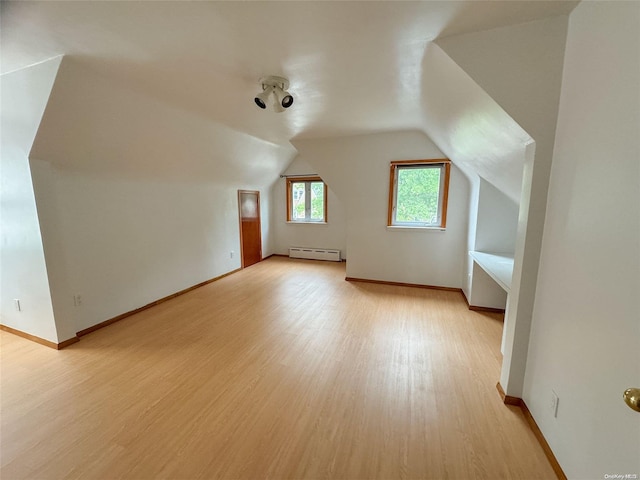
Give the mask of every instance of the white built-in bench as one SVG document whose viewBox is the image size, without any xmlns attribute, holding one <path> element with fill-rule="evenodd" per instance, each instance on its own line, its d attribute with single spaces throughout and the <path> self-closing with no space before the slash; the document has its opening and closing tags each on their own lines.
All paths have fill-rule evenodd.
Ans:
<svg viewBox="0 0 640 480">
<path fill-rule="evenodd" d="M 508 293 L 510 293 L 514 262 L 514 258 L 512 254 L 502 253 L 489 253 L 474 251 L 469 251 L 470 255 L 479 266 Z"/>
<path fill-rule="evenodd" d="M 492 305 L 498 298 L 495 285 L 496 283 L 506 294 L 506 299 L 504 293 L 501 293 L 505 311 L 508 307 L 514 264 L 514 259 L 513 254 L 505 253 L 491 253 L 475 251 L 470 251 L 469 254 L 473 260 L 474 264 L 473 272 L 471 280 L 471 290 L 472 294 L 469 300 L 470 305 L 481 305 L 486 301 Z M 504 355 L 505 346 L 504 327 L 501 350 Z M 487 274 L 486 276 L 476 268 L 476 265 Z M 508 318 L 505 315 L 505 326 Z"/>
</svg>

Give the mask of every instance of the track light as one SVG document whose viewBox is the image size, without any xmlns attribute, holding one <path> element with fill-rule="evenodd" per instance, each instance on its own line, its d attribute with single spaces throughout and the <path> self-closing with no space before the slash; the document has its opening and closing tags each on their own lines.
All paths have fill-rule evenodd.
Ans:
<svg viewBox="0 0 640 480">
<path fill-rule="evenodd" d="M 257 106 L 262 109 L 266 109 L 269 97 L 273 92 L 274 100 L 274 111 L 278 112 L 282 112 L 293 104 L 294 100 L 292 95 L 286 90 L 289 86 L 289 82 L 286 78 L 275 76 L 268 76 L 260 79 L 260 81 L 263 91 L 254 97 L 254 100 Z"/>
</svg>

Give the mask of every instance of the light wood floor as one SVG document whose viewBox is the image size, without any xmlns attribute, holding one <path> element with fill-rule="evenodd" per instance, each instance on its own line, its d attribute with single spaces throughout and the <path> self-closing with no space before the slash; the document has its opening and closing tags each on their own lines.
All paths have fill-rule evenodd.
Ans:
<svg viewBox="0 0 640 480">
<path fill-rule="evenodd" d="M 59 479 L 173 478 L 276 479 L 284 478 L 387 479 L 554 479 L 554 474 L 519 409 L 503 405 L 494 386 L 499 377 L 501 323 L 497 316 L 468 311 L 460 293 L 346 282 L 344 264 L 290 260 L 275 257 L 81 338 L 80 342 L 58 352 L 1 331 L 1 479 Z"/>
</svg>

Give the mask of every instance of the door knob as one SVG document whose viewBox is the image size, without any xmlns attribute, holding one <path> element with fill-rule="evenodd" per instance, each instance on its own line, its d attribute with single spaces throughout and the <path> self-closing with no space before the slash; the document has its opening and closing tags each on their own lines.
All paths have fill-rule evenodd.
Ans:
<svg viewBox="0 0 640 480">
<path fill-rule="evenodd" d="M 629 388 L 623 392 L 623 396 L 625 403 L 632 409 L 640 413 L 640 388 Z"/>
</svg>

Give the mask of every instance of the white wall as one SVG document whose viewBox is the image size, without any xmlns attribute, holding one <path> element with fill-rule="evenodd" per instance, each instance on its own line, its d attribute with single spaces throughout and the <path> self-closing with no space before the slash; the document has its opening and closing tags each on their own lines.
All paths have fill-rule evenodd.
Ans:
<svg viewBox="0 0 640 480">
<path fill-rule="evenodd" d="M 0 76 L 1 106 L 1 149 L 0 164 L 1 169 L 0 196 L 0 323 L 55 343 L 59 341 L 54 318 L 50 291 L 28 157 L 62 58 L 58 57 L 34 66 Z M 23 311 L 18 312 L 14 307 L 14 299 L 19 299 Z"/>
<path fill-rule="evenodd" d="M 446 231 L 391 230 L 387 228 L 388 193 L 389 185 L 389 164 L 393 160 L 444 158 L 443 154 L 423 132 L 407 131 L 328 139 L 300 140 L 293 142 L 302 157 L 330 185 L 344 206 L 347 217 L 347 276 L 359 278 L 460 288 L 462 284 L 464 254 L 466 246 L 469 194 L 468 181 L 458 168 L 452 166 Z"/>
<path fill-rule="evenodd" d="M 505 321 L 505 347 L 500 382 L 508 395 L 522 397 L 522 392 L 542 235 L 550 170 L 559 100 L 567 25 L 567 17 L 556 17 L 528 23 L 461 35 L 437 41 L 443 50 L 519 124 L 535 142 L 525 142 L 525 149 L 517 163 L 522 169 L 520 197 L 514 197 L 507 184 L 498 182 L 487 173 L 477 173 L 520 204 L 512 285 Z M 495 176 L 503 167 L 494 163 L 486 166 Z M 484 118 L 478 114 L 478 122 Z"/>
<path fill-rule="evenodd" d="M 55 198 L 42 198 L 43 203 L 53 201 L 58 205 L 57 216 L 48 216 L 43 233 L 46 245 L 50 246 L 57 238 L 63 247 L 64 256 L 47 257 L 52 271 L 59 272 L 62 268 L 66 279 L 62 274 L 57 277 L 59 284 L 67 280 L 69 290 L 58 300 L 71 307 L 73 294 L 82 294 L 83 306 L 74 309 L 76 331 L 80 330 L 188 287 L 240 267 L 237 203 L 237 189 L 231 186 L 218 186 L 211 182 L 146 181 L 119 176 L 93 175 L 56 169 L 50 179 L 54 182 Z M 230 258 L 230 251 L 236 252 L 235 258 Z M 268 216 L 262 220 L 268 225 Z"/>
<path fill-rule="evenodd" d="M 423 61 L 422 95 L 423 121 L 425 132 L 445 154 L 449 156 L 469 177 L 479 176 L 491 183 L 517 203 L 520 201 L 526 145 L 532 141 L 531 136 L 491 97 L 445 51 L 435 44 L 428 44 Z M 487 56 L 487 52 L 476 54 Z"/>
<path fill-rule="evenodd" d="M 462 289 L 467 301 L 471 298 L 471 286 L 473 275 L 473 262 L 468 252 L 475 250 L 475 243 L 477 227 L 477 218 L 480 182 L 480 177 L 471 172 L 465 174 L 468 177 L 470 190 L 469 199 L 469 213 L 467 234 L 466 243 L 466 250 L 464 253 L 464 272 Z"/>
<path fill-rule="evenodd" d="M 640 342 L 640 318 L 638 306 L 640 287 L 640 146 L 638 134 L 640 128 L 640 4 L 634 2 L 582 2 L 570 16 L 560 107 L 535 305 L 527 365 L 524 399 L 568 477 L 578 479 L 602 479 L 607 474 L 640 474 L 640 416 L 622 402 L 622 391 L 629 387 L 640 387 L 640 364 L 637 359 Z M 554 418 L 547 405 L 553 389 L 560 397 L 558 416 Z"/>
<path fill-rule="evenodd" d="M 285 149 L 237 132 L 192 113 L 174 108 L 118 85 L 64 59 L 32 152 L 37 203 L 46 214 L 41 219 L 44 247 L 51 280 L 55 315 L 69 319 L 72 331 L 78 331 L 198 283 L 240 267 L 237 189 L 261 191 L 263 256 L 273 252 L 273 233 L 270 227 L 270 185 L 291 158 L 294 149 Z M 72 307 L 74 294 L 82 295 L 82 307 Z"/>
<path fill-rule="evenodd" d="M 332 189 L 331 185 L 327 184 L 327 224 L 310 224 L 286 222 L 286 178 L 279 178 L 273 185 L 271 195 L 273 206 L 272 222 L 274 230 L 274 253 L 288 255 L 290 246 L 296 246 L 320 248 L 340 249 L 343 260 L 347 258 L 346 243 L 346 217 L 343 205 Z M 311 173 L 317 173 L 311 165 L 304 161 L 303 157 L 298 156 L 285 171 L 284 175 L 303 175 Z"/>
<path fill-rule="evenodd" d="M 492 253 L 506 253 L 513 254 L 515 250 L 516 236 L 518 223 L 519 205 L 488 182 L 480 178 L 475 246 L 475 250 Z"/>
</svg>

